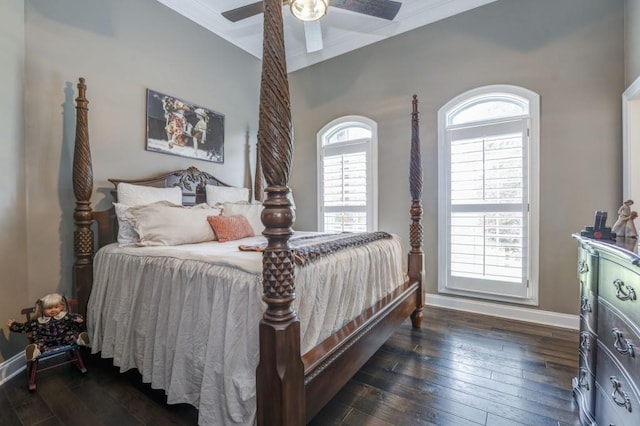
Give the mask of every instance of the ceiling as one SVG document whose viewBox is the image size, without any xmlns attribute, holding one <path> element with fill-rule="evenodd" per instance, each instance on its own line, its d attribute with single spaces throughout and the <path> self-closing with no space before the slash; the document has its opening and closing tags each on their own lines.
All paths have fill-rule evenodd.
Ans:
<svg viewBox="0 0 640 426">
<path fill-rule="evenodd" d="M 399 0 L 402 5 L 395 19 L 389 21 L 329 6 L 327 14 L 320 20 L 324 49 L 311 53 L 306 52 L 305 38 L 303 24 L 292 15 L 286 5 L 283 10 L 285 41 L 288 71 L 291 72 L 413 29 L 491 2 L 496 0 Z M 257 0 L 157 0 L 161 3 L 258 58 L 262 57 L 263 18 L 261 14 L 234 23 L 221 16 L 222 12 L 252 3 Z"/>
</svg>

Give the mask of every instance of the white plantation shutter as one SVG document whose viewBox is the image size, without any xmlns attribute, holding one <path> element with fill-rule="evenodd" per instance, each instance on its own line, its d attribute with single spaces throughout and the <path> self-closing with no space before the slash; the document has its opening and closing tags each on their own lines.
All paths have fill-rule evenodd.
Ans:
<svg viewBox="0 0 640 426">
<path fill-rule="evenodd" d="M 320 210 L 318 227 L 320 231 L 344 232 L 362 232 L 375 229 L 375 217 L 373 213 L 376 206 L 375 188 L 374 133 L 367 123 L 350 121 L 354 118 L 350 116 L 348 121 L 338 123 L 332 122 L 319 133 L 319 189 L 318 193 Z"/>
<path fill-rule="evenodd" d="M 324 194 L 326 207 L 343 206 L 366 206 L 367 198 L 367 183 L 366 152 L 349 153 L 324 156 Z"/>
<path fill-rule="evenodd" d="M 534 297 L 531 287 L 531 278 L 538 275 L 532 269 L 532 261 L 537 243 L 537 234 L 532 245 L 531 224 L 531 188 L 537 187 L 537 172 L 533 183 L 531 177 L 530 117 L 528 100 L 512 95 L 491 93 L 483 96 L 477 94 L 448 108 L 448 114 L 441 111 L 444 127 L 441 137 L 439 153 L 440 166 L 440 202 L 439 233 L 443 243 L 439 248 L 439 259 L 441 270 L 439 291 L 472 295 L 500 300 L 519 299 L 531 304 Z"/>
<path fill-rule="evenodd" d="M 482 129 L 484 137 L 474 137 L 469 133 L 477 133 L 477 129 L 461 129 L 448 132 L 450 156 L 449 192 L 450 208 L 450 275 L 456 279 L 451 280 L 451 285 L 466 288 L 472 280 L 485 280 L 485 286 L 490 286 L 504 294 L 519 296 L 526 290 L 527 271 L 526 258 L 527 247 L 526 230 L 527 222 L 526 177 L 524 171 L 527 161 L 525 145 L 527 120 L 520 120 L 486 126 Z"/>
<path fill-rule="evenodd" d="M 367 155 L 365 151 L 332 154 L 327 153 L 323 159 L 324 191 L 324 231 L 344 231 L 363 232 L 367 230 L 366 221 L 367 195 Z"/>
</svg>

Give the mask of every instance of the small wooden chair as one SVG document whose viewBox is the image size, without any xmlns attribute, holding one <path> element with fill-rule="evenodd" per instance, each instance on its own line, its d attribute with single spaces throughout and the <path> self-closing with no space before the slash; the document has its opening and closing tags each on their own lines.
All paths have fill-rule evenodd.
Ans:
<svg viewBox="0 0 640 426">
<path fill-rule="evenodd" d="M 43 371 L 59 367 L 73 362 L 78 369 L 83 374 L 87 372 L 80 350 L 81 346 L 74 344 L 72 345 L 67 345 L 49 349 L 37 357 L 35 360 L 27 361 L 26 366 L 28 385 L 28 389 L 33 392 L 36 388 L 36 379 L 38 371 Z M 66 360 L 45 367 L 39 368 L 39 361 L 62 355 L 63 353 L 66 357 Z M 29 322 L 35 311 L 35 307 L 21 309 L 21 314 L 25 315 Z M 67 303 L 69 311 L 74 312 L 77 305 L 77 300 L 71 298 Z M 32 338 L 28 336 L 30 343 L 33 343 Z"/>
</svg>

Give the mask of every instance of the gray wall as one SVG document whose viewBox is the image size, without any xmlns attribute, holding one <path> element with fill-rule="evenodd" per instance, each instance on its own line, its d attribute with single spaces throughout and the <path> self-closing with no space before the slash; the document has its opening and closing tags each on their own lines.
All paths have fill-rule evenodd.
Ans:
<svg viewBox="0 0 640 426">
<path fill-rule="evenodd" d="M 296 229 L 316 229 L 316 133 L 323 125 L 337 117 L 351 114 L 364 115 L 379 123 L 379 228 L 399 233 L 408 241 L 408 166 L 410 131 L 410 102 L 413 92 L 420 96 L 421 134 L 425 187 L 423 197 L 427 287 L 429 293 L 437 293 L 437 110 L 459 93 L 479 86 L 502 83 L 525 87 L 541 94 L 540 305 L 541 310 L 577 314 L 576 247 L 570 236 L 592 221 L 596 208 L 616 212 L 621 196 L 621 96 L 624 79 L 623 28 L 623 0 L 502 0 L 293 73 L 290 78 L 296 146 L 292 179 L 298 214 Z"/>
<path fill-rule="evenodd" d="M 640 75 L 640 0 L 625 0 L 625 88 L 635 81 Z"/>
<path fill-rule="evenodd" d="M 2 65 L 0 69 L 0 142 L 0 231 L 0 262 L 2 297 L 0 297 L 0 312 L 7 316 L 2 323 L 15 314 L 18 307 L 22 307 L 27 295 L 26 225 L 25 176 L 23 113 L 24 58 L 25 53 L 24 0 L 0 1 L 0 52 L 2 52 Z M 0 338 L 0 362 L 16 352 L 18 344 L 11 344 L 9 333 L 6 328 Z"/>
<path fill-rule="evenodd" d="M 88 86 L 90 137 L 94 170 L 93 207 L 104 208 L 107 204 L 110 178 L 136 178 L 194 165 L 233 185 L 247 185 L 248 144 L 255 145 L 259 96 L 260 61 L 153 0 L 120 1 L 115 0 L 28 0 L 24 8 L 21 2 L 2 3 L 2 43 L 19 42 L 20 50 L 10 49 L 12 67 L 5 67 L 7 50 L 3 49 L 3 89 L 10 97 L 3 97 L 3 130 L 10 129 L 9 151 L 3 150 L 2 208 L 3 252 L 14 250 L 8 258 L 3 256 L 3 276 L 17 277 L 3 285 L 2 311 L 7 318 L 18 317 L 20 308 L 31 305 L 38 297 L 53 291 L 71 292 L 73 253 L 73 210 L 75 206 L 71 174 L 75 125 L 74 101 L 78 77 L 85 77 Z M 145 107 L 146 87 L 173 95 L 225 114 L 225 164 L 219 164 L 145 151 Z M 25 131 L 22 135 L 22 104 L 24 98 Z M 0 351 L 6 358 L 7 354 L 0 341 Z M 27 71 L 22 70 L 23 54 Z M 13 241 L 4 243 L 8 234 Z M 4 111 L 17 111 L 7 116 Z"/>
</svg>

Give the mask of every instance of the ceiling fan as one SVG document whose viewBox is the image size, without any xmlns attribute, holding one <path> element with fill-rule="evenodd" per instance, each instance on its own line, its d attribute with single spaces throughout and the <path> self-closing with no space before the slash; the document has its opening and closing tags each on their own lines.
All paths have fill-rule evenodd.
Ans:
<svg viewBox="0 0 640 426">
<path fill-rule="evenodd" d="M 401 2 L 390 0 L 283 0 L 283 4 L 289 4 L 294 16 L 303 21 L 305 33 L 306 46 L 308 54 L 323 49 L 322 34 L 319 20 L 326 12 L 327 6 L 334 7 L 387 20 L 393 20 L 401 7 Z M 262 0 L 244 6 L 226 11 L 221 14 L 233 23 L 264 12 L 264 4 Z"/>
</svg>

